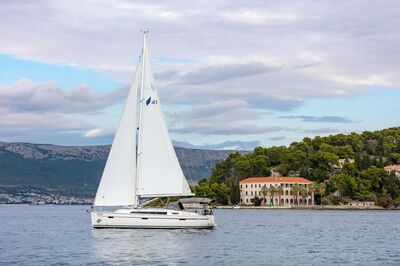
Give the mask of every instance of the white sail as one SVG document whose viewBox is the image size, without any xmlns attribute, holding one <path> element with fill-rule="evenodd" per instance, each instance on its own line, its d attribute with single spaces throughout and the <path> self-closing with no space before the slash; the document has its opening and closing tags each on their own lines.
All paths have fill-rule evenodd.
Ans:
<svg viewBox="0 0 400 266">
<path fill-rule="evenodd" d="M 113 142 L 97 192 L 94 204 L 96 206 L 119 206 L 134 205 L 136 194 L 135 191 L 136 169 L 136 130 L 137 124 L 136 120 L 137 98 L 138 87 L 140 79 L 139 78 L 140 71 L 137 68 L 135 77 L 129 93 L 117 131 L 114 138 Z"/>
<path fill-rule="evenodd" d="M 138 158 L 138 195 L 145 197 L 192 195 L 190 189 L 180 166 L 167 129 L 162 113 L 160 102 L 157 91 L 154 85 L 154 80 L 151 72 L 146 45 L 145 46 L 143 57 L 144 62 L 143 93 L 141 101 L 141 123 L 139 131 Z"/>
</svg>

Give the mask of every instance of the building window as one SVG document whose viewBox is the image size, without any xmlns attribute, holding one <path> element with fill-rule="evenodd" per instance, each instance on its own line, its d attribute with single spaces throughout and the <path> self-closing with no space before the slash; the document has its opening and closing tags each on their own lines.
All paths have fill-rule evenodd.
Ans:
<svg viewBox="0 0 400 266">
<path fill-rule="evenodd" d="M 244 188 L 243 187 L 241 183 L 240 188 Z"/>
<path fill-rule="evenodd" d="M 246 188 L 248 188 L 248 185 L 246 183 Z"/>
<path fill-rule="evenodd" d="M 261 184 L 259 184 L 259 188 L 261 188 Z"/>
<path fill-rule="evenodd" d="M 253 191 L 251 191 L 251 195 L 253 195 Z"/>
<path fill-rule="evenodd" d="M 240 199 L 240 202 L 243 203 L 243 199 Z"/>
<path fill-rule="evenodd" d="M 246 197 L 248 194 L 247 190 L 245 193 Z"/>
<path fill-rule="evenodd" d="M 285 195 L 288 195 L 289 194 L 287 189 L 285 192 Z"/>
<path fill-rule="evenodd" d="M 251 188 L 253 188 L 253 184 L 251 184 Z"/>
<path fill-rule="evenodd" d="M 248 199 L 246 199 L 246 203 L 248 203 Z"/>
</svg>

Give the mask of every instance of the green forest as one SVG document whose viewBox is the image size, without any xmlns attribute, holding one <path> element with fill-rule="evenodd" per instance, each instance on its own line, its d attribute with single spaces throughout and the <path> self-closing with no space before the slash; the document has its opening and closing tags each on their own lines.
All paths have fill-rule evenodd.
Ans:
<svg viewBox="0 0 400 266">
<path fill-rule="evenodd" d="M 209 178 L 200 180 L 196 186 L 192 187 L 197 196 L 203 196 L 215 199 L 218 204 L 238 204 L 240 199 L 239 181 L 248 177 L 269 176 L 272 171 L 278 172 L 283 176 L 300 176 L 313 181 L 316 187 L 325 187 L 324 191 L 317 194 L 316 202 L 324 204 L 345 204 L 352 200 L 367 201 L 373 201 L 380 206 L 389 207 L 400 205 L 400 181 L 393 173 L 389 174 L 382 168 L 387 165 L 400 164 L 400 126 L 372 132 L 366 131 L 362 133 L 340 134 L 323 137 L 317 136 L 312 139 L 307 137 L 301 141 L 292 143 L 288 146 L 258 147 L 248 154 L 232 153 L 224 160 L 215 165 Z M 345 159 L 343 166 L 338 168 L 338 159 Z"/>
</svg>

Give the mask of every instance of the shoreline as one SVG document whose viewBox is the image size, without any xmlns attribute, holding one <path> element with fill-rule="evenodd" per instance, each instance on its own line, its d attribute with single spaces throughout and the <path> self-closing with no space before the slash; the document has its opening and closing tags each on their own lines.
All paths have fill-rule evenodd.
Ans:
<svg viewBox="0 0 400 266">
<path fill-rule="evenodd" d="M 212 206 L 211 209 L 230 209 L 234 210 L 247 209 L 272 210 L 322 210 L 320 211 L 327 210 L 356 210 L 354 211 L 361 210 L 396 210 L 400 211 L 400 208 L 384 208 L 380 206 L 358 206 L 336 205 L 326 205 L 320 206 L 322 205 L 306 206 L 271 206 L 273 207 L 267 206 L 234 206 L 225 205 L 221 206 Z M 0 203 L 0 207 L 3 206 L 93 206 L 89 204 L 38 204 L 16 203 Z"/>
<path fill-rule="evenodd" d="M 316 205 L 314 206 L 281 206 L 277 207 L 261 206 L 215 206 L 212 208 L 219 209 L 249 209 L 272 210 L 322 210 L 320 211 L 327 210 L 400 210 L 400 208 L 384 208 L 380 206 L 358 206 L 336 205 L 327 205 L 319 206 L 321 205 Z"/>
</svg>

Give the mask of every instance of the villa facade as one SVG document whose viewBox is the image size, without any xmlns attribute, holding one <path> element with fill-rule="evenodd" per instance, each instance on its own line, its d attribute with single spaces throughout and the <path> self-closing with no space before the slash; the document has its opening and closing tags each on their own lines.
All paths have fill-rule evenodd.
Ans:
<svg viewBox="0 0 400 266">
<path fill-rule="evenodd" d="M 400 178 L 400 165 L 389 165 L 384 167 L 385 171 L 387 171 L 390 175 L 393 172 L 394 173 L 396 177 Z"/>
<path fill-rule="evenodd" d="M 262 199 L 261 205 L 285 206 L 298 205 L 314 205 L 314 192 L 310 191 L 306 197 L 302 197 L 300 192 L 293 194 L 291 191 L 293 186 L 296 184 L 301 187 L 308 189 L 312 182 L 302 177 L 252 177 L 239 181 L 240 192 L 240 203 L 246 205 L 253 205 L 254 203 L 255 197 Z M 264 185 L 270 192 L 271 187 L 275 187 L 275 194 L 268 193 L 266 196 L 262 193 L 267 189 L 263 189 Z"/>
</svg>

